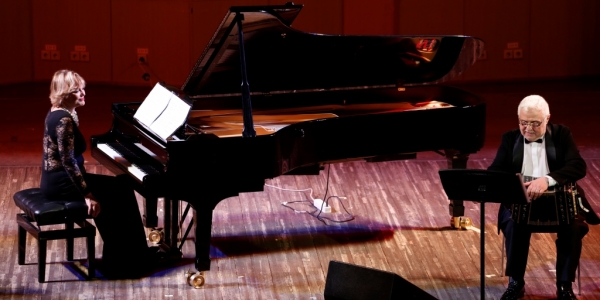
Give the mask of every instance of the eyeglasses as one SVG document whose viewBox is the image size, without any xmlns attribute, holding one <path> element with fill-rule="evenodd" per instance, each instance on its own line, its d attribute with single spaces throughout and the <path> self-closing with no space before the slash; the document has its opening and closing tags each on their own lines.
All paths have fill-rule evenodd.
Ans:
<svg viewBox="0 0 600 300">
<path fill-rule="evenodd" d="M 520 119 L 519 124 L 524 127 L 528 127 L 530 125 L 534 128 L 541 126 L 542 122 L 538 121 L 521 121 Z"/>
</svg>

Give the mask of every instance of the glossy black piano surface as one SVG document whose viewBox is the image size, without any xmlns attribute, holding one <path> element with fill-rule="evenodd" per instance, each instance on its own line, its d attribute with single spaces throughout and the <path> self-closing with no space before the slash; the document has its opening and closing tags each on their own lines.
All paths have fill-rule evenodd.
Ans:
<svg viewBox="0 0 600 300">
<path fill-rule="evenodd" d="M 167 141 L 161 140 L 132 117 L 140 103 L 113 103 L 113 126 L 107 134 L 92 137 L 92 155 L 114 173 L 131 173 L 137 189 L 146 199 L 148 212 L 156 208 L 155 197 L 187 201 L 196 210 L 196 269 L 210 270 L 209 251 L 213 209 L 222 200 L 243 192 L 262 191 L 266 179 L 287 174 L 318 174 L 324 164 L 359 159 L 378 161 L 410 157 L 421 151 L 437 151 L 447 156 L 450 167 L 464 168 L 469 154 L 477 152 L 483 146 L 485 135 L 485 103 L 476 96 L 460 89 L 437 84 L 458 75 L 475 62 L 483 48 L 483 42 L 476 38 L 463 36 L 339 36 L 308 33 L 293 29 L 289 26 L 301 9 L 301 5 L 259 7 L 231 7 L 181 89 L 175 92 L 192 104 L 192 110 L 185 124 Z M 255 137 L 241 137 L 245 118 L 242 105 L 240 45 L 236 17 L 244 15 L 242 20 L 247 76 L 249 84 Z M 127 158 L 113 159 L 98 147 L 117 144 L 121 151 L 134 153 Z M 460 202 L 450 206 L 451 216 L 462 216 L 464 208 Z M 142 166 L 143 173 L 133 174 L 130 163 Z M 153 225 L 155 220 L 147 215 L 147 225 Z M 143 145 L 142 151 L 135 143 Z"/>
</svg>

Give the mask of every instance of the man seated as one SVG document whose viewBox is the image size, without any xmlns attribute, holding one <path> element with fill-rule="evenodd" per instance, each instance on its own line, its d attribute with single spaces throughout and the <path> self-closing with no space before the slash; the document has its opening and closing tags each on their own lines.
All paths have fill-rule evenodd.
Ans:
<svg viewBox="0 0 600 300">
<path fill-rule="evenodd" d="M 569 128 L 563 125 L 549 123 L 550 115 L 548 103 L 541 96 L 531 95 L 522 100 L 517 109 L 519 128 L 503 133 L 502 141 L 495 158 L 488 170 L 519 173 L 538 179 L 525 183 L 527 196 L 533 201 L 538 198 L 551 186 L 573 183 L 586 176 L 586 163 L 580 155 Z M 525 288 L 524 276 L 527 262 L 532 230 L 528 225 L 515 223 L 511 218 L 510 205 L 508 201 L 500 206 L 498 217 L 498 227 L 504 233 L 507 259 L 505 274 L 510 277 L 508 287 L 502 296 L 502 300 L 518 299 L 524 296 Z M 600 220 L 585 200 L 589 213 L 585 216 L 579 215 L 573 224 L 562 227 L 557 233 L 556 285 L 558 299 L 576 299 L 572 287 L 581 254 L 582 240 L 589 230 L 586 220 L 591 224 L 597 224 Z"/>
</svg>

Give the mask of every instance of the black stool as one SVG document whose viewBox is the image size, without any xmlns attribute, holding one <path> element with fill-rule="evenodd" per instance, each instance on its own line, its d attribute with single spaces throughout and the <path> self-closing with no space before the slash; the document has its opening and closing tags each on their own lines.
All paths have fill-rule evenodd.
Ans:
<svg viewBox="0 0 600 300">
<path fill-rule="evenodd" d="M 93 278 L 95 273 L 94 265 L 95 253 L 95 243 L 96 227 L 89 223 L 86 219 L 91 217 L 87 214 L 88 207 L 84 201 L 51 201 L 46 199 L 39 188 L 30 188 L 15 193 L 13 197 L 15 203 L 24 213 L 17 214 L 17 222 L 19 226 L 18 237 L 18 265 L 25 265 L 26 231 L 38 240 L 38 282 L 45 282 L 46 252 L 47 240 L 67 239 L 67 261 L 73 261 L 73 252 L 74 238 L 82 237 L 86 237 L 87 241 L 88 269 L 88 278 Z M 47 230 L 45 231 L 41 229 L 41 225 L 57 225 L 59 224 L 65 224 L 65 229 Z M 74 223 L 78 224 L 79 228 L 74 228 Z M 34 221 L 36 225 L 32 224 Z"/>
</svg>

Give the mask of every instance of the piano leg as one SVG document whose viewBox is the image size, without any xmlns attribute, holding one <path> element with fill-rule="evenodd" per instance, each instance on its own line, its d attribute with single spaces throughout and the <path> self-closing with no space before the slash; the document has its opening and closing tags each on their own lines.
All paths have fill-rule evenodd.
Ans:
<svg viewBox="0 0 600 300">
<path fill-rule="evenodd" d="M 148 239 L 153 243 L 161 248 L 161 251 L 166 252 L 170 258 L 181 258 L 178 236 L 181 229 L 179 210 L 180 201 L 163 198 L 162 201 L 157 201 L 157 198 L 154 197 L 146 199 L 144 207 L 145 208 L 144 219 L 144 226 L 151 229 L 148 235 Z M 155 208 L 151 214 L 150 211 L 151 207 L 157 207 L 160 206 L 156 202 L 162 202 L 163 220 L 163 228 L 157 228 L 158 222 L 157 209 Z"/>
<path fill-rule="evenodd" d="M 178 242 L 177 238 L 179 233 L 180 228 L 179 221 L 179 200 L 165 199 L 164 204 L 164 225 L 165 243 L 169 248 L 169 252 L 172 254 L 178 254 L 174 252 L 179 252 L 177 244 Z"/>
<path fill-rule="evenodd" d="M 466 227 L 471 226 L 472 222 L 470 218 L 464 216 L 465 209 L 464 204 L 462 200 L 450 200 L 449 208 L 449 212 L 451 216 L 451 227 L 458 229 L 466 229 Z M 454 150 L 445 150 L 445 154 L 447 159 L 448 169 L 467 169 L 468 154 L 462 154 L 458 151 Z"/>
<path fill-rule="evenodd" d="M 444 152 L 447 159 L 448 167 L 450 169 L 466 169 L 467 167 L 467 163 L 469 156 L 469 154 L 463 154 L 458 151 L 454 150 L 448 150 L 448 149 L 444 151 Z"/>
<path fill-rule="evenodd" d="M 212 218 L 213 213 L 212 209 L 203 209 L 199 210 L 195 209 L 194 212 L 195 241 L 195 247 L 196 257 L 195 266 L 196 270 L 201 271 L 206 271 L 210 270 L 210 244 L 211 240 Z"/>
<path fill-rule="evenodd" d="M 210 270 L 210 242 L 212 226 L 212 209 L 194 209 L 194 225 L 195 231 L 196 259 L 196 270 L 201 271 L 206 271 Z"/>
<path fill-rule="evenodd" d="M 165 233 L 163 228 L 158 228 L 158 222 L 159 220 L 157 211 L 158 203 L 158 197 L 150 196 L 144 197 L 143 204 L 143 219 L 142 217 L 144 227 L 149 229 L 147 236 L 148 240 L 154 244 L 159 245 L 164 242 L 164 233 Z"/>
<path fill-rule="evenodd" d="M 196 254 L 195 267 L 198 272 L 193 272 L 187 271 L 185 274 L 186 282 L 191 286 L 197 289 L 202 287 L 205 283 L 204 272 L 210 270 L 210 246 L 212 223 L 212 209 L 202 209 L 200 212 L 194 208 L 193 218 L 195 230 L 195 248 Z"/>
</svg>

